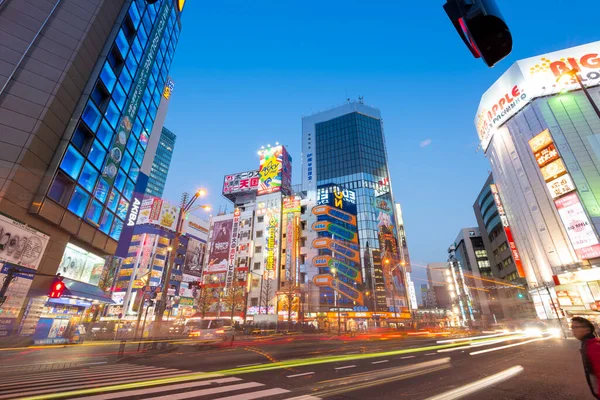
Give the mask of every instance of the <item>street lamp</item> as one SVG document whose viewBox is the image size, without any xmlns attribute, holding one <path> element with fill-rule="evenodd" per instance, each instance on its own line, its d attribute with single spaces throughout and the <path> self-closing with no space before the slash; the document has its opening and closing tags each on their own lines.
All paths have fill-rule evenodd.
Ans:
<svg viewBox="0 0 600 400">
<path fill-rule="evenodd" d="M 341 335 L 341 319 L 339 299 L 339 292 L 338 294 L 339 286 L 338 288 L 339 284 L 337 281 L 336 276 L 337 271 L 336 268 L 330 268 L 330 270 L 333 276 L 335 281 L 335 286 L 334 284 L 335 290 L 335 304 L 337 305 L 338 323 L 338 335 Z"/>
<path fill-rule="evenodd" d="M 557 83 L 564 80 L 565 77 L 569 77 L 576 80 L 579 85 L 589 101 L 599 119 L 600 117 L 600 110 L 593 100 L 588 90 L 583 83 L 577 69 L 572 69 L 565 72 L 560 75 L 556 80 Z"/>
<path fill-rule="evenodd" d="M 169 254 L 168 261 L 166 268 L 165 278 L 162 287 L 163 298 L 161 300 L 157 309 L 153 332 L 153 336 L 156 337 L 159 332 L 166 307 L 166 294 L 168 290 L 170 282 L 172 270 L 175 260 L 178 247 L 179 249 L 180 238 L 182 235 L 184 221 L 186 216 L 198 198 L 206 195 L 207 193 L 205 189 L 198 189 L 192 198 L 179 209 L 178 217 L 175 231 L 175 235 L 172 241 L 172 246 L 169 247 Z"/>
</svg>

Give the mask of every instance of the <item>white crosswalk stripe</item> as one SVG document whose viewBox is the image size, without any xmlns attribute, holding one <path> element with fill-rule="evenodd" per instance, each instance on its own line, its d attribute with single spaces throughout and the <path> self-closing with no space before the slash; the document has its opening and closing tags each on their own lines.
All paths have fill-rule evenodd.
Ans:
<svg viewBox="0 0 600 400">
<path fill-rule="evenodd" d="M 12 376 L 0 380 L 0 400 L 17 399 L 43 399 L 51 394 L 67 399 L 86 400 L 137 399 L 162 400 L 183 400 L 187 399 L 224 400 L 281 399 L 285 396 L 294 397 L 290 390 L 268 386 L 262 383 L 249 381 L 239 377 L 231 377 L 214 374 L 203 374 L 186 370 L 129 364 L 118 364 L 16 376 Z"/>
</svg>

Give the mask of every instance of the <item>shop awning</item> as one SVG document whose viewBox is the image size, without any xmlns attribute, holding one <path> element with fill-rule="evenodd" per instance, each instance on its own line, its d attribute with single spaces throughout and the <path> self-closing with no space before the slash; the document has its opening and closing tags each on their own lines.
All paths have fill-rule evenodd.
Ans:
<svg viewBox="0 0 600 400">
<path fill-rule="evenodd" d="M 109 304 L 116 304 L 109 295 L 105 294 L 101 289 L 96 286 L 66 278 L 62 281 L 65 283 L 66 288 L 63 294 L 63 297 L 79 299 L 90 301 L 95 302 L 93 301 Z"/>
</svg>

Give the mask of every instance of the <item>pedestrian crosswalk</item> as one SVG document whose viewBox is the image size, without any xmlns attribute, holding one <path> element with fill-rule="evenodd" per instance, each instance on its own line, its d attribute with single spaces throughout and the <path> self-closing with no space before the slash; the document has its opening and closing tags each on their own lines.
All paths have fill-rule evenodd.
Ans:
<svg viewBox="0 0 600 400">
<path fill-rule="evenodd" d="M 214 374 L 203 374 L 186 370 L 123 363 L 86 368 L 6 377 L 0 380 L 0 400 L 17 399 L 37 400 L 54 398 L 67 399 L 96 400 L 126 399 L 177 400 L 189 399 L 224 400 L 276 399 L 281 400 L 297 397 L 287 389 L 269 386 L 262 383 L 250 381 L 237 377 Z"/>
</svg>

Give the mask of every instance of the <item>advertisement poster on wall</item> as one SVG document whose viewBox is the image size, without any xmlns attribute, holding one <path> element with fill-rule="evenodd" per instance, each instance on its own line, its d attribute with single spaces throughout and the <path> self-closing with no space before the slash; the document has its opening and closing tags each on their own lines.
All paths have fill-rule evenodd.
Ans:
<svg viewBox="0 0 600 400">
<path fill-rule="evenodd" d="M 4 215 L 0 214 L 0 262 L 6 262 L 32 269 L 37 270 L 41 261 L 49 240 L 48 236 L 28 226 L 10 218 Z"/>
<path fill-rule="evenodd" d="M 137 222 L 138 225 L 145 224 L 156 224 L 158 223 L 163 202 L 162 199 L 151 196 L 146 196 L 142 201 Z"/>
<path fill-rule="evenodd" d="M 206 243 L 191 237 L 188 238 L 188 243 L 185 255 L 184 266 L 184 273 L 189 275 L 202 276 L 202 267 L 205 255 Z"/>
<path fill-rule="evenodd" d="M 24 303 L 33 280 L 34 276 L 33 274 L 18 272 L 16 275 L 17 279 L 13 280 L 7 289 L 5 302 L 0 307 L 0 337 L 7 336 L 14 332 L 18 316 Z M 3 282 L 6 278 L 9 271 L 9 266 L 0 262 L 0 282 Z"/>
<path fill-rule="evenodd" d="M 265 264 L 265 269 L 269 271 L 274 271 L 276 270 L 278 250 L 278 240 L 279 218 L 279 214 L 276 212 L 274 212 L 267 216 L 268 220 L 267 237 L 266 253 Z"/>
<path fill-rule="evenodd" d="M 58 272 L 64 277 L 93 285 L 98 286 L 103 275 L 104 271 L 104 267 L 106 262 L 104 258 L 98 256 L 68 242 L 60 264 L 59 265 Z"/>
<path fill-rule="evenodd" d="M 579 259 L 588 259 L 600 257 L 600 244 L 588 217 L 584 210 L 582 205 L 576 193 L 572 193 L 555 200 L 555 204 L 568 236 Z"/>
<path fill-rule="evenodd" d="M 213 222 L 213 236 L 211 243 L 208 263 L 207 268 L 207 272 L 223 272 L 227 270 L 229 255 L 229 249 L 233 225 L 233 219 L 226 220 Z"/>
</svg>

